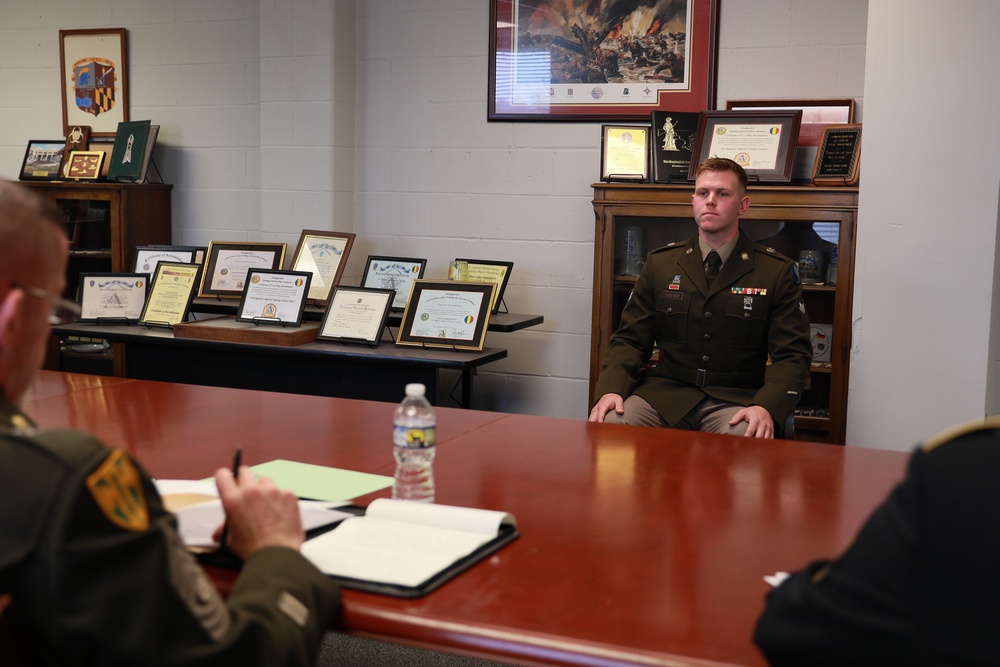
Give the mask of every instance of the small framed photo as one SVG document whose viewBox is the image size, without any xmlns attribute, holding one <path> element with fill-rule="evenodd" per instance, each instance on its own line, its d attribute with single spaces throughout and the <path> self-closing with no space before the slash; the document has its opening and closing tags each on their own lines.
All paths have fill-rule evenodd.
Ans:
<svg viewBox="0 0 1000 667">
<path fill-rule="evenodd" d="M 349 343 L 361 343 L 376 347 L 380 342 L 395 294 L 394 289 L 386 289 L 359 287 L 335 286 L 330 296 L 329 302 L 317 335 L 317 339 Z"/>
<path fill-rule="evenodd" d="M 397 336 L 396 344 L 478 351 L 483 350 L 490 314 L 490 305 L 496 288 L 493 283 L 466 283 L 450 281 L 436 281 L 418 280 L 413 283 L 412 290 Z"/>
<path fill-rule="evenodd" d="M 264 269 L 249 269 L 245 286 L 237 313 L 236 321 L 258 324 L 272 324 L 299 327 L 301 323 L 312 274 L 305 272 Z"/>
<path fill-rule="evenodd" d="M 19 175 L 19 180 L 32 181 L 54 180 L 61 177 L 61 168 L 64 160 L 66 145 L 65 140 L 29 140 Z"/>
<path fill-rule="evenodd" d="M 395 295 L 391 305 L 391 310 L 396 311 L 404 310 L 409 297 L 412 284 L 415 280 L 422 279 L 425 271 L 427 260 L 418 258 L 383 256 L 368 256 L 361 283 L 362 287 L 394 291 Z"/>
<path fill-rule="evenodd" d="M 148 327 L 165 327 L 170 328 L 183 322 L 187 316 L 193 297 L 199 283 L 198 279 L 201 272 L 201 266 L 197 264 L 166 262 L 159 262 L 153 275 L 147 298 L 138 322 Z"/>
<path fill-rule="evenodd" d="M 152 276 L 155 272 L 156 265 L 161 261 L 184 263 L 193 263 L 202 264 L 204 257 L 205 249 L 194 246 L 166 245 L 152 245 L 150 246 L 137 246 L 134 265 L 134 272 L 139 273 L 146 273 Z"/>
<path fill-rule="evenodd" d="M 75 126 L 91 126 L 92 136 L 114 137 L 119 122 L 129 121 L 129 103 L 128 64 L 125 28 L 91 28 L 93 29 L 59 30 L 60 46 L 62 117 L 65 135 L 69 135 Z"/>
<path fill-rule="evenodd" d="M 651 132 L 649 126 L 629 125 L 602 125 L 601 180 L 605 182 L 619 181 L 636 182 L 647 182 L 650 176 L 649 161 Z"/>
<path fill-rule="evenodd" d="M 72 151 L 68 159 L 68 164 L 66 176 L 71 179 L 78 180 L 96 180 L 102 176 L 102 168 L 106 154 L 102 151 Z"/>
<path fill-rule="evenodd" d="M 492 283 L 496 286 L 490 306 L 490 312 L 494 314 L 498 313 L 512 270 L 513 262 L 489 260 L 456 258 L 456 262 L 468 264 L 464 280 L 473 283 Z"/>
<path fill-rule="evenodd" d="M 79 321 L 93 323 L 113 323 L 117 322 L 134 323 L 140 319 L 149 290 L 150 278 L 147 273 L 81 273 L 79 282 L 81 313 Z"/>
<path fill-rule="evenodd" d="M 312 274 L 312 284 L 308 298 L 316 302 L 325 303 L 333 287 L 338 284 L 346 267 L 349 254 L 355 239 L 355 234 L 312 230 L 302 230 L 301 234 L 293 259 L 291 270 L 304 271 Z"/>
<path fill-rule="evenodd" d="M 814 164 L 812 180 L 813 184 L 820 186 L 853 186 L 859 182 L 862 124 L 849 124 L 847 125 L 832 125 L 824 128 Z"/>
<path fill-rule="evenodd" d="M 708 157 L 730 158 L 745 169 L 751 183 L 756 182 L 788 183 L 791 179 L 793 156 L 800 124 L 802 110 L 769 111 L 704 111 L 700 116 L 694 154 L 690 166 L 689 179 L 694 180 L 698 165 Z"/>
<path fill-rule="evenodd" d="M 199 297 L 241 298 L 246 284 L 248 272 L 252 269 L 266 269 L 277 270 L 281 269 L 286 248 L 285 243 L 243 242 L 211 241 L 208 247 L 205 266 L 198 294 Z"/>
</svg>

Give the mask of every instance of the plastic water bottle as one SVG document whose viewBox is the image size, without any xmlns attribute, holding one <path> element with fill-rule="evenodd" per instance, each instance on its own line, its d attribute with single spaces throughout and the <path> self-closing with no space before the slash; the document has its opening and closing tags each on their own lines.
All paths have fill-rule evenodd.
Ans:
<svg viewBox="0 0 1000 667">
<path fill-rule="evenodd" d="M 436 422 L 434 410 L 425 396 L 425 385 L 417 383 L 406 384 L 406 397 L 395 410 L 393 439 L 396 464 L 392 498 L 433 503 L 435 495 L 435 486 L 432 467 L 435 454 L 435 438 Z"/>
</svg>

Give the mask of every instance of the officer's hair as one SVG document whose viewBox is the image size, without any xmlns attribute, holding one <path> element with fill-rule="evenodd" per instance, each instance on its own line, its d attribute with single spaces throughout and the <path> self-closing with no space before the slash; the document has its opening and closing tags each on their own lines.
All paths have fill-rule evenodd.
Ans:
<svg viewBox="0 0 1000 667">
<path fill-rule="evenodd" d="M 744 193 L 748 186 L 748 178 L 746 173 L 742 166 L 730 159 L 726 158 L 711 157 L 706 159 L 699 164 L 696 171 L 696 178 L 706 171 L 732 172 L 736 175 Z"/>
<path fill-rule="evenodd" d="M 0 181 L 0 278 L 8 280 L 25 280 L 24 276 L 18 275 L 22 272 L 39 270 L 49 263 L 46 249 L 58 238 L 65 244 L 65 232 L 59 211 L 55 206 L 28 189 L 12 182 Z M 7 285 L 0 285 L 0 295 L 6 291 Z"/>
</svg>

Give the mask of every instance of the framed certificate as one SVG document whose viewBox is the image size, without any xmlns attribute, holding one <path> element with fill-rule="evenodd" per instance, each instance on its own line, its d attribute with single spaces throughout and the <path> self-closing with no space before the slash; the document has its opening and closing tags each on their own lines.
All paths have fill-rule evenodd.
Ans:
<svg viewBox="0 0 1000 667">
<path fill-rule="evenodd" d="M 602 125 L 601 180 L 606 182 L 617 181 L 630 181 L 645 182 L 649 180 L 650 130 L 649 126 L 621 125 Z"/>
<path fill-rule="evenodd" d="M 490 313 L 489 307 L 496 289 L 494 283 L 482 283 L 416 280 L 412 286 L 412 291 L 397 336 L 396 344 L 430 347 L 443 347 L 464 350 L 483 350 Z"/>
<path fill-rule="evenodd" d="M 329 300 L 318 334 L 316 339 L 355 343 L 364 343 L 371 346 L 378 345 L 382 335 L 395 293 L 393 289 L 335 286 Z"/>
<path fill-rule="evenodd" d="M 187 314 L 198 283 L 201 266 L 197 264 L 185 263 L 159 262 L 153 275 L 148 295 L 138 322 L 149 327 L 159 326 L 172 328 L 176 324 L 183 322 Z"/>
<path fill-rule="evenodd" d="M 179 246 L 155 245 L 153 246 L 137 246 L 134 267 L 136 273 L 154 274 L 157 264 L 161 261 L 166 261 L 180 263 L 193 263 L 202 264 L 206 249 L 193 246 Z"/>
<path fill-rule="evenodd" d="M 275 324 L 283 326 L 300 326 L 312 275 L 307 272 L 260 269 L 250 269 L 237 313 L 237 321 L 258 324 Z"/>
<path fill-rule="evenodd" d="M 394 291 L 395 295 L 391 305 L 391 310 L 398 311 L 404 310 L 408 299 L 413 281 L 423 278 L 427 260 L 415 258 L 382 256 L 368 256 L 361 283 L 362 287 Z"/>
<path fill-rule="evenodd" d="M 149 276 L 145 273 L 81 273 L 79 282 L 81 311 L 80 321 L 93 323 L 104 322 L 120 322 L 133 323 L 139 320 L 147 297 L 150 281 Z"/>
<path fill-rule="evenodd" d="M 496 286 L 490 306 L 490 312 L 496 314 L 499 310 L 500 305 L 512 271 L 513 262 L 473 259 L 467 259 L 457 258 L 456 262 L 466 262 L 468 266 L 467 281 L 474 283 L 492 283 Z"/>
<path fill-rule="evenodd" d="M 280 243 L 211 241 L 208 247 L 206 265 L 198 295 L 203 297 L 240 298 L 246 285 L 247 274 L 250 269 L 281 269 L 287 244 Z"/>
<path fill-rule="evenodd" d="M 790 182 L 792 175 L 793 157 L 798 135 L 802 113 L 801 109 L 794 110 L 764 111 L 705 111 L 700 115 L 694 153 L 690 164 L 689 179 L 694 180 L 698 164 L 710 157 L 729 158 L 741 165 L 745 170 L 751 182 Z"/>
<path fill-rule="evenodd" d="M 291 270 L 308 272 L 313 275 L 308 299 L 319 302 L 325 302 L 334 286 L 338 284 L 346 267 L 346 263 L 355 239 L 355 234 L 312 230 L 303 230 L 294 255 Z"/>
</svg>

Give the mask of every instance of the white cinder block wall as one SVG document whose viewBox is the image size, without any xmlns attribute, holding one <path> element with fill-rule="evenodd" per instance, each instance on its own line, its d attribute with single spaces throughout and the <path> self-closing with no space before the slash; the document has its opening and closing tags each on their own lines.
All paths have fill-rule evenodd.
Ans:
<svg viewBox="0 0 1000 667">
<path fill-rule="evenodd" d="M 286 0 L 222 0 L 202 3 L 173 0 L 80 2 L 11 0 L 4 5 L 0 37 L 0 171 L 0 176 L 16 178 L 27 140 L 60 136 L 58 29 L 122 25 L 128 28 L 132 119 L 150 118 L 161 126 L 157 164 L 174 188 L 174 242 L 206 244 L 209 240 L 283 240 L 293 249 L 301 228 L 334 229 L 358 233 L 349 273 L 356 279 L 367 254 L 409 254 L 429 258 L 428 277 L 445 277 L 445 262 L 457 256 L 509 259 L 516 262 L 506 300 L 510 311 L 545 314 L 543 326 L 512 334 L 490 334 L 486 344 L 510 348 L 508 360 L 485 367 L 477 378 L 476 407 L 575 418 L 586 416 L 594 224 L 590 187 L 599 173 L 599 123 L 486 123 L 488 0 Z M 849 96 L 862 100 L 867 1 L 721 0 L 719 108 L 727 98 Z"/>
</svg>

